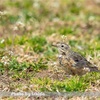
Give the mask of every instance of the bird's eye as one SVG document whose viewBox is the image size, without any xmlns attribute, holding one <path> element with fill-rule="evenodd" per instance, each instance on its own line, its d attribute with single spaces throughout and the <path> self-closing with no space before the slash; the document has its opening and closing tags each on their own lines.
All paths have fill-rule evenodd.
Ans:
<svg viewBox="0 0 100 100">
<path fill-rule="evenodd" d="M 64 47 L 64 45 L 61 45 L 61 47 Z"/>
</svg>

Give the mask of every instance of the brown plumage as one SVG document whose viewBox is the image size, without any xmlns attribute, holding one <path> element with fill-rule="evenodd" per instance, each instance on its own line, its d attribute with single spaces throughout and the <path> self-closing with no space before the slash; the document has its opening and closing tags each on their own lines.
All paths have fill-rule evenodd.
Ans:
<svg viewBox="0 0 100 100">
<path fill-rule="evenodd" d="M 78 74 L 76 75 L 82 75 L 87 73 L 88 72 L 100 72 L 100 70 L 98 70 L 98 67 L 97 67 L 88 61 L 87 60 L 87 59 L 83 57 L 83 56 L 78 53 L 73 51 L 72 49 L 71 51 L 71 47 L 67 44 L 63 43 L 58 43 L 55 45 L 58 49 L 59 53 L 59 62 L 62 67 L 63 67 L 66 72 L 70 74 L 74 75 Z"/>
</svg>

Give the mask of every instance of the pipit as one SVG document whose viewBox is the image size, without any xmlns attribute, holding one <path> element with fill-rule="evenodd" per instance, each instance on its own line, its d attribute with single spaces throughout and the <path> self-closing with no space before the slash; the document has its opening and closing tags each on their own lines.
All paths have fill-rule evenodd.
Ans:
<svg viewBox="0 0 100 100">
<path fill-rule="evenodd" d="M 80 54 L 78 52 L 74 52 L 68 44 L 64 43 L 58 43 L 55 45 L 52 46 L 56 46 L 58 49 L 59 53 L 59 57 L 57 58 L 59 58 L 59 62 L 60 66 L 62 66 L 64 68 L 65 72 L 72 75 L 77 75 L 75 74 L 79 75 L 82 75 L 87 73 L 88 72 L 100 72 L 100 70 L 98 70 L 98 67 L 97 67 L 91 63 L 85 58 Z"/>
</svg>

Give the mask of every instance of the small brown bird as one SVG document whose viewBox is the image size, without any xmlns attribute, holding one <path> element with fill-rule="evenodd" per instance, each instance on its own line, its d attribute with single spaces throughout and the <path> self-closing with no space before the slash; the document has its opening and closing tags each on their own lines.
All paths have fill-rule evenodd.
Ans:
<svg viewBox="0 0 100 100">
<path fill-rule="evenodd" d="M 74 75 L 78 74 L 76 75 L 82 75 L 87 73 L 88 72 L 100 72 L 100 70 L 98 70 L 98 67 L 97 67 L 88 61 L 83 56 L 78 53 L 73 51 L 69 45 L 65 43 L 57 43 L 57 44 L 53 46 L 56 46 L 58 49 L 59 53 L 59 57 L 57 58 L 59 58 L 59 62 L 62 67 L 63 67 L 66 72 L 70 74 Z"/>
</svg>

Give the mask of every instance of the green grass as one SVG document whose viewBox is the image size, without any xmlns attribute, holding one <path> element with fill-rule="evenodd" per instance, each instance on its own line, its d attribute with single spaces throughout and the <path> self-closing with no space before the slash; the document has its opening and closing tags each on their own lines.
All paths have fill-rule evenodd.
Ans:
<svg viewBox="0 0 100 100">
<path fill-rule="evenodd" d="M 35 36 L 29 39 L 29 43 L 32 47 L 35 52 L 40 53 L 38 52 L 43 52 L 44 50 L 44 46 L 45 46 L 47 42 L 45 37 L 41 36 Z"/>
<path fill-rule="evenodd" d="M 73 28 L 71 27 L 63 27 L 59 29 L 59 33 L 62 35 L 73 34 L 75 33 Z"/>
<path fill-rule="evenodd" d="M 48 67 L 46 62 L 43 62 L 43 59 L 40 59 L 39 61 L 31 63 L 25 62 L 20 63 L 15 59 L 17 58 L 10 57 L 12 58 L 8 57 L 11 59 L 6 58 L 5 60 L 0 63 L 1 71 L 2 72 L 4 72 L 6 70 L 9 72 L 14 72 L 12 71 L 20 73 L 21 72 L 30 68 L 32 72 L 33 71 L 37 71 L 41 69 L 46 69 Z M 6 65 L 5 63 L 6 61 Z"/>
<path fill-rule="evenodd" d="M 89 73 L 91 74 L 87 74 L 81 77 L 77 76 L 75 76 L 69 79 L 70 78 L 66 78 L 66 79 L 62 81 L 56 80 L 52 80 L 49 78 L 33 78 L 31 79 L 31 83 L 37 85 L 39 87 L 38 90 L 43 92 L 43 91 L 47 92 L 45 91 L 54 92 L 59 92 L 57 91 L 61 92 L 65 92 L 70 91 L 68 92 L 75 91 L 85 91 L 85 89 L 89 88 L 92 83 L 96 83 L 96 80 L 98 80 L 100 76 L 100 74 L 96 73 Z"/>
</svg>

